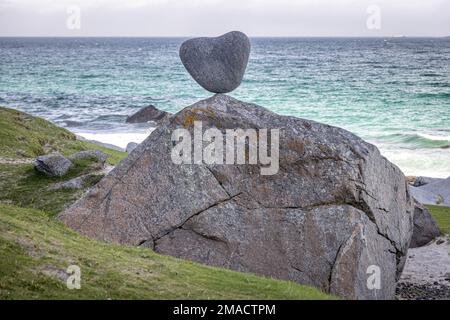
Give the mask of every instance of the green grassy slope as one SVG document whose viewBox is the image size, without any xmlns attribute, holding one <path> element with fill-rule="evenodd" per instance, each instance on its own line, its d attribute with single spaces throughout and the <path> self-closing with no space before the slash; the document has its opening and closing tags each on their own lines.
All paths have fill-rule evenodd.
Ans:
<svg viewBox="0 0 450 320">
<path fill-rule="evenodd" d="M 446 234 L 450 234 L 450 207 L 437 206 L 433 205 L 428 205 L 427 207 L 430 211 L 431 214 L 437 222 L 442 233 Z"/>
<path fill-rule="evenodd" d="M 37 174 L 31 164 L 2 163 L 1 159 L 26 159 L 54 151 L 69 155 L 77 151 L 89 149 L 101 150 L 110 155 L 109 162 L 114 165 L 127 154 L 76 140 L 73 134 L 46 121 L 11 109 L 0 108 L 0 299 L 182 299 L 328 299 L 332 297 L 312 288 L 285 281 L 274 280 L 227 270 L 198 265 L 190 262 L 156 254 L 149 249 L 112 245 L 88 239 L 77 234 L 53 218 L 59 212 L 78 198 L 83 190 L 51 190 L 54 183 L 70 179 L 90 171 L 90 162 L 79 162 L 64 178 L 50 178 Z M 77 264 L 81 269 L 81 290 L 68 290 L 65 283 L 67 266 Z M 90 184 L 97 182 L 95 176 Z"/>
<path fill-rule="evenodd" d="M 148 249 L 108 244 L 88 239 L 77 234 L 44 213 L 36 210 L 0 205 L 0 295 L 0 299 L 109 299 L 278 299 L 329 299 L 329 296 L 315 289 L 285 281 L 274 280 L 201 265 L 157 254 Z M 72 263 L 81 267 L 81 290 L 68 290 L 65 284 L 65 271 Z"/>
<path fill-rule="evenodd" d="M 0 164 L 0 203 L 16 205 L 21 207 L 34 208 L 42 210 L 53 216 L 64 210 L 68 206 L 76 201 L 85 190 L 100 180 L 103 175 L 92 174 L 85 184 L 85 188 L 80 190 L 72 189 L 61 189 L 55 190 L 51 188 L 56 183 L 65 181 L 91 171 L 89 164 L 83 163 L 77 163 L 75 167 L 71 169 L 67 175 L 63 177 L 48 177 L 35 171 L 32 164 L 21 164 L 17 165 L 7 164 Z"/>
<path fill-rule="evenodd" d="M 108 163 L 113 166 L 126 157 L 126 153 L 109 149 L 84 141 L 78 141 L 73 133 L 58 127 L 45 120 L 15 110 L 0 107 L 0 203 L 4 203 L 43 210 L 50 214 L 55 215 L 74 202 L 88 188 L 99 180 L 102 176 L 93 176 L 86 184 L 85 189 L 79 190 L 70 189 L 52 190 L 52 185 L 93 171 L 92 164 L 87 160 L 77 161 L 67 175 L 61 178 L 55 177 L 46 177 L 35 172 L 32 163 L 21 163 L 15 164 L 10 160 L 31 160 L 40 155 L 56 152 L 69 156 L 76 152 L 84 150 L 100 150 L 108 154 Z"/>
<path fill-rule="evenodd" d="M 58 152 L 66 156 L 82 150 L 100 150 L 109 155 L 108 162 L 113 165 L 117 163 L 126 156 L 126 153 L 98 146 L 92 143 L 83 141 L 77 141 L 74 134 L 62 128 L 56 126 L 45 120 L 16 110 L 0 107 L 0 158 L 15 159 L 30 158 L 34 158 L 40 155 L 47 154 L 53 152 Z"/>
</svg>

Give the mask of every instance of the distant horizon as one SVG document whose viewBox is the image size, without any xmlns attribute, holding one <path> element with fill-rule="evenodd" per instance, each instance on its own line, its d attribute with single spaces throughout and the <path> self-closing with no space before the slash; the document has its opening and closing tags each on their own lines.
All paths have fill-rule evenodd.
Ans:
<svg viewBox="0 0 450 320">
<path fill-rule="evenodd" d="M 189 35 L 184 35 L 158 36 L 154 35 L 144 36 L 125 35 L 121 36 L 103 35 L 99 35 L 91 36 L 87 35 L 73 36 L 64 36 L 42 35 L 37 36 L 19 35 L 10 35 L 4 36 L 0 35 L 0 38 L 182 38 L 205 37 L 215 37 L 213 36 Z M 350 35 L 334 36 L 299 36 L 291 35 L 283 36 L 261 35 L 256 36 L 248 35 L 249 38 L 281 38 L 279 39 L 288 38 L 363 38 L 361 39 L 368 38 L 378 39 L 385 38 L 392 38 L 396 39 L 407 38 L 435 38 L 439 39 L 444 38 L 450 38 L 450 35 L 446 36 L 434 36 L 430 35 L 426 36 L 417 35 L 407 36 L 400 35 L 400 36 L 354 36 Z M 220 34 L 216 35 L 220 37 Z"/>
</svg>

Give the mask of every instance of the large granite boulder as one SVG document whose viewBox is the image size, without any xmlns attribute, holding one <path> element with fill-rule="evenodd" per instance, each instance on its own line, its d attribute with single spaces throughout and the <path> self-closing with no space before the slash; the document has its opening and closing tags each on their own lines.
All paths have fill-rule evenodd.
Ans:
<svg viewBox="0 0 450 320">
<path fill-rule="evenodd" d="M 108 175 L 80 200 L 58 217 L 69 226 L 87 236 L 110 242 L 150 247 L 157 252 L 216 266 L 288 280 L 317 287 L 325 291 L 350 299 L 390 299 L 394 297 L 396 282 L 402 270 L 413 229 L 413 206 L 402 171 L 381 156 L 376 147 L 342 129 L 298 118 L 278 115 L 256 105 L 242 102 L 225 95 L 219 94 L 184 109 L 161 125 Z M 223 133 L 226 129 L 251 128 L 259 130 L 258 135 L 262 137 L 262 129 L 279 129 L 279 172 L 271 175 L 263 175 L 259 164 L 234 165 L 230 164 L 175 164 L 172 160 L 174 130 L 185 128 L 191 133 L 200 120 L 204 129 L 216 127 Z M 379 270 L 380 286 L 369 286 L 371 273 Z M 270 141 L 276 141 L 276 135 L 270 135 Z M 246 150 L 246 159 L 250 160 L 250 151 Z M 277 154 L 274 147 L 270 154 Z"/>
<path fill-rule="evenodd" d="M 410 245 L 410 248 L 414 248 L 423 246 L 427 244 L 433 240 L 441 235 L 439 228 L 436 222 L 433 218 L 428 210 L 422 205 L 415 200 L 414 217 L 414 226 L 413 233 Z"/>
<path fill-rule="evenodd" d="M 231 92 L 239 86 L 243 78 L 247 65 L 250 53 L 250 41 L 244 33 L 238 31 L 234 31 L 225 34 L 219 37 L 209 38 L 205 37 L 190 39 L 186 41 L 181 45 L 179 54 L 182 62 L 189 73 L 200 86 L 209 91 L 215 93 L 224 93 Z"/>
</svg>

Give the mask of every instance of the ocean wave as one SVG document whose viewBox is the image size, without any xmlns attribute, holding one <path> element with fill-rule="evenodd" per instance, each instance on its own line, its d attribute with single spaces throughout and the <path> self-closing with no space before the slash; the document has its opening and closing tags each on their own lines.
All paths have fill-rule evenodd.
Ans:
<svg viewBox="0 0 450 320">
<path fill-rule="evenodd" d="M 424 73 L 420 74 L 420 76 L 425 77 L 442 77 L 442 75 L 441 74 L 433 73 Z"/>
<path fill-rule="evenodd" d="M 440 136 L 432 135 L 424 133 L 394 133 L 384 136 L 382 139 L 391 143 L 392 143 L 409 147 L 420 148 L 434 148 L 445 149 L 450 148 L 450 136 Z"/>
<path fill-rule="evenodd" d="M 450 83 L 448 82 L 433 82 L 428 84 L 431 86 L 434 87 L 446 88 L 450 87 Z"/>
<path fill-rule="evenodd" d="M 401 168 L 405 175 L 422 176 L 441 178 L 446 178 L 450 176 L 450 158 L 448 155 L 448 150 L 430 149 L 414 150 L 406 149 L 402 149 L 380 146 L 380 150 L 383 155 L 392 162 Z"/>
<path fill-rule="evenodd" d="M 126 118 L 128 116 L 121 114 L 110 114 L 108 115 L 102 115 L 98 116 L 90 121 L 91 122 L 123 122 Z"/>
<path fill-rule="evenodd" d="M 95 74 L 82 74 L 78 76 L 80 77 L 78 78 L 83 79 L 90 79 L 99 78 L 103 77 L 103 75 Z"/>
<path fill-rule="evenodd" d="M 440 92 L 436 93 L 418 93 L 417 96 L 419 98 L 427 98 L 444 99 L 450 99 L 450 92 Z"/>
<path fill-rule="evenodd" d="M 72 127 L 80 127 L 85 125 L 85 123 L 77 121 L 69 120 L 64 120 L 66 121 L 62 121 L 61 123 L 63 126 L 71 128 Z"/>
</svg>

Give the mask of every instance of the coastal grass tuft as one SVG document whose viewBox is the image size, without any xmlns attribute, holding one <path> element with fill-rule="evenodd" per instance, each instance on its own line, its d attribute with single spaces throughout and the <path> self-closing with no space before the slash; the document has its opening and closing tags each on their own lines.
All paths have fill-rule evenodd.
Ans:
<svg viewBox="0 0 450 320">
<path fill-rule="evenodd" d="M 0 204 L 0 299 L 332 299 L 336 298 L 311 287 L 299 285 L 292 282 L 276 280 L 202 265 L 158 254 L 146 248 L 121 246 L 88 239 L 76 233 L 41 211 Z M 70 290 L 66 288 L 67 268 L 71 265 L 78 265 L 81 270 L 81 290 Z"/>
<path fill-rule="evenodd" d="M 102 176 L 93 174 L 85 181 L 84 188 L 79 190 L 75 189 L 56 189 L 52 188 L 56 183 L 67 181 L 80 175 L 89 173 L 93 170 L 94 162 L 86 159 L 74 161 L 74 165 L 64 177 L 48 177 L 41 173 L 35 171 L 32 164 L 0 164 L 0 203 L 10 204 L 22 207 L 33 208 L 43 210 L 51 216 L 55 216 L 77 200 L 85 190 L 97 183 Z"/>
<path fill-rule="evenodd" d="M 77 140 L 75 135 L 69 131 L 59 127 L 43 119 L 12 109 L 0 107 L 0 158 L 11 159 L 20 159 L 35 158 L 38 156 L 51 153 L 59 153 L 68 156 L 79 151 L 88 150 L 100 150 L 104 152 L 108 155 L 108 164 L 115 165 L 128 155 L 126 153 L 99 146 L 89 142 Z"/>
<path fill-rule="evenodd" d="M 431 205 L 427 205 L 426 207 L 428 208 L 431 214 L 436 221 L 442 233 L 446 234 L 450 234 L 450 207 Z"/>
<path fill-rule="evenodd" d="M 59 182 L 67 181 L 78 176 L 96 171 L 93 159 L 83 159 L 74 161 L 75 166 L 63 177 L 48 177 L 35 171 L 31 162 L 36 156 L 57 152 L 67 156 L 83 150 L 100 150 L 108 155 L 108 164 L 115 165 L 128 155 L 126 153 L 106 148 L 84 141 L 77 140 L 74 134 L 43 119 L 16 110 L 0 107 L 0 203 L 10 204 L 23 207 L 39 209 L 44 211 L 51 216 L 56 215 L 78 199 L 85 190 L 99 181 L 101 175 L 91 175 L 82 190 L 68 189 L 53 190 L 52 186 Z"/>
</svg>

